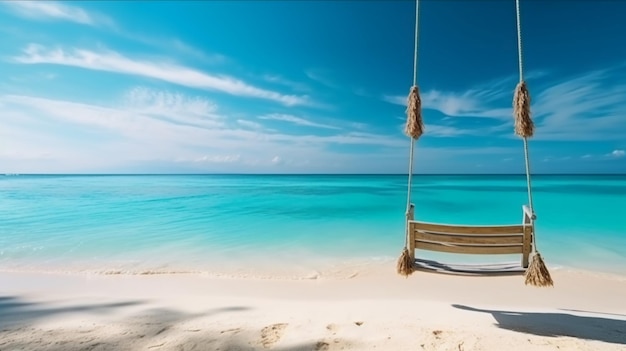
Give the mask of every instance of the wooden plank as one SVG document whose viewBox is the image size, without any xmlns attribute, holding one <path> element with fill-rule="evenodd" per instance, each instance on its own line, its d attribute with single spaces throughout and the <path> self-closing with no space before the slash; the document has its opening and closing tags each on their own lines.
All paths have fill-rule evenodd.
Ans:
<svg viewBox="0 0 626 351">
<path fill-rule="evenodd" d="M 523 234 L 523 225 L 490 226 L 465 226 L 467 225 L 459 226 L 429 223 L 423 222 L 411 221 L 410 224 L 413 230 L 418 230 L 428 232 L 442 233 L 459 234 L 472 234 L 487 235 L 510 234 Z"/>
<path fill-rule="evenodd" d="M 415 248 L 418 249 L 443 252 L 451 253 L 474 254 L 517 254 L 522 253 L 522 244 L 512 245 L 445 245 L 440 243 L 417 240 L 415 242 Z"/>
<path fill-rule="evenodd" d="M 522 256 L 522 267 L 527 268 L 529 265 L 529 257 L 531 250 L 531 243 L 533 232 L 533 227 L 531 226 L 526 226 L 524 229 L 523 245 Z"/>
<path fill-rule="evenodd" d="M 521 274 L 525 272 L 525 269 L 516 263 L 483 264 L 453 264 L 441 263 L 436 261 L 421 259 L 416 259 L 416 269 L 427 270 L 442 273 L 471 276 L 478 275 L 484 276 L 485 275 L 506 275 Z"/>
<path fill-rule="evenodd" d="M 444 242 L 456 244 L 522 244 L 524 237 L 522 234 L 506 235 L 481 235 L 469 234 L 471 235 L 463 234 L 449 234 L 424 232 L 417 230 L 414 235 L 416 240 L 420 240 L 436 242 Z"/>
</svg>

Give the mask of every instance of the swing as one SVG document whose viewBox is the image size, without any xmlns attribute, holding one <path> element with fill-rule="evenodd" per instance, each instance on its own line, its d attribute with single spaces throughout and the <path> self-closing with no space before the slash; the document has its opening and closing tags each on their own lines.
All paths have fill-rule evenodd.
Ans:
<svg viewBox="0 0 626 351">
<path fill-rule="evenodd" d="M 415 220 L 415 206 L 411 202 L 411 195 L 415 142 L 424 132 L 421 111 L 421 101 L 417 84 L 418 37 L 419 31 L 419 0 L 416 0 L 415 13 L 415 37 L 414 50 L 413 83 L 408 97 L 406 133 L 410 138 L 410 148 L 405 235 L 405 247 L 398 261 L 397 268 L 398 273 L 407 277 L 417 269 L 433 270 L 440 272 L 470 274 L 503 273 L 525 273 L 525 284 L 536 286 L 553 286 L 553 281 L 536 247 L 535 214 L 533 205 L 528 146 L 528 139 L 534 135 L 534 127 L 530 111 L 530 97 L 523 75 L 523 63 L 521 39 L 520 9 L 519 0 L 515 1 L 516 9 L 519 74 L 519 82 L 516 87 L 513 100 L 515 123 L 515 133 L 523 139 L 528 197 L 528 206 L 522 206 L 523 217 L 520 224 L 495 226 L 491 225 L 462 225 L 431 223 Z M 480 265 L 476 266 L 443 264 L 435 261 L 416 259 L 415 250 L 425 250 L 452 253 L 492 255 L 507 254 L 521 254 L 520 265 Z"/>
</svg>

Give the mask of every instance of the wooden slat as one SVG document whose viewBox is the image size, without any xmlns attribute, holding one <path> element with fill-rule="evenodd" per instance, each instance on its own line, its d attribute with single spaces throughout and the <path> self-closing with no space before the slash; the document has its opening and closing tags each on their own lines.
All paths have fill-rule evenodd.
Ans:
<svg viewBox="0 0 626 351">
<path fill-rule="evenodd" d="M 487 235 L 510 234 L 523 234 L 523 225 L 492 226 L 460 226 L 436 224 L 430 223 L 411 221 L 410 224 L 412 230 L 419 230 L 427 232 L 458 234 L 472 234 Z"/>
<path fill-rule="evenodd" d="M 517 264 L 513 263 L 481 264 L 455 264 L 441 263 L 436 261 L 421 259 L 416 259 L 416 269 L 427 270 L 442 273 L 446 273 L 450 274 L 471 276 L 478 275 L 508 275 L 519 274 L 525 272 L 525 269 Z"/>
<path fill-rule="evenodd" d="M 415 235 L 414 238 L 417 240 L 421 240 L 437 242 L 444 242 L 456 244 L 522 244 L 524 237 L 522 234 L 506 235 L 477 235 L 473 234 L 469 235 L 465 234 L 448 234 L 425 232 L 419 231 L 414 231 Z"/>
<path fill-rule="evenodd" d="M 529 265 L 529 257 L 531 250 L 531 243 L 533 232 L 533 227 L 531 226 L 526 226 L 525 228 L 523 240 L 522 262 L 522 267 L 527 268 Z"/>
<path fill-rule="evenodd" d="M 417 240 L 415 242 L 415 248 L 418 249 L 443 252 L 451 253 L 474 254 L 515 254 L 522 253 L 522 244 L 514 245 L 445 245 L 440 243 Z"/>
</svg>

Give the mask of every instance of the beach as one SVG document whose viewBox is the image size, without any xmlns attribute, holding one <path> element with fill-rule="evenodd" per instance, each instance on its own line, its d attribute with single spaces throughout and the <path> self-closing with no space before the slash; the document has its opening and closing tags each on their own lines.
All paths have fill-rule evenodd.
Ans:
<svg viewBox="0 0 626 351">
<path fill-rule="evenodd" d="M 294 279 L 273 279 L 250 277 L 218 277 L 199 274 L 106 275 L 10 272 L 0 273 L 0 350 L 457 350 L 622 350 L 626 344 L 626 276 L 560 269 L 552 272 L 555 283 L 554 288 L 536 288 L 524 285 L 522 276 L 469 277 L 418 271 L 406 278 L 397 275 L 388 263 L 360 270 L 351 267 L 351 275 Z"/>
</svg>

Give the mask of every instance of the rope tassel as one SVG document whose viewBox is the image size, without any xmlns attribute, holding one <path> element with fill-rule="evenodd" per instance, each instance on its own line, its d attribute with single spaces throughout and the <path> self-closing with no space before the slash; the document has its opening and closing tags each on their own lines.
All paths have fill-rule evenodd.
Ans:
<svg viewBox="0 0 626 351">
<path fill-rule="evenodd" d="M 414 268 L 413 267 L 413 263 L 410 256 L 409 252 L 406 246 L 405 246 L 400 257 L 399 258 L 397 264 L 397 273 L 406 277 L 413 273 Z"/>
<path fill-rule="evenodd" d="M 401 255 L 397 262 L 397 273 L 406 277 L 410 275 L 415 271 L 413 255 L 409 250 L 409 242 L 410 238 L 409 231 L 409 221 L 414 220 L 414 205 L 410 203 L 407 212 L 405 213 L 406 217 L 406 226 L 405 245 Z"/>
<path fill-rule="evenodd" d="M 513 104 L 515 120 L 515 134 L 524 138 L 532 137 L 534 134 L 534 124 L 531 117 L 531 111 L 530 106 L 531 104 L 530 95 L 525 81 L 520 81 L 516 87 L 515 91 Z"/>
<path fill-rule="evenodd" d="M 534 286 L 539 287 L 544 287 L 553 286 L 553 281 L 549 272 L 540 254 L 536 250 L 530 265 L 525 274 L 525 284 Z"/>
<path fill-rule="evenodd" d="M 407 118 L 405 130 L 405 133 L 412 138 L 417 139 L 422 135 L 424 131 L 424 127 L 422 118 L 421 103 L 421 98 L 419 92 L 419 88 L 414 85 L 411 89 L 408 97 L 407 106 Z"/>
</svg>

